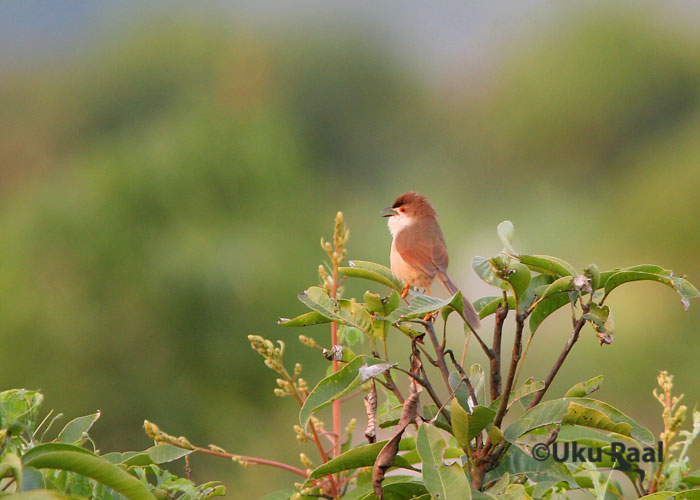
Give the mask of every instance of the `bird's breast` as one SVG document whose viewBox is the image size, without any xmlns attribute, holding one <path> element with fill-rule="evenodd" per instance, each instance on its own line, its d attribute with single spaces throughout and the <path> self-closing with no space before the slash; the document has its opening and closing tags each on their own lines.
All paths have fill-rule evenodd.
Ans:
<svg viewBox="0 0 700 500">
<path fill-rule="evenodd" d="M 418 269 L 406 262 L 396 248 L 395 237 L 392 242 L 390 257 L 390 264 L 392 272 L 403 282 L 418 288 L 428 288 L 432 282 L 434 277 L 426 275 Z"/>
</svg>

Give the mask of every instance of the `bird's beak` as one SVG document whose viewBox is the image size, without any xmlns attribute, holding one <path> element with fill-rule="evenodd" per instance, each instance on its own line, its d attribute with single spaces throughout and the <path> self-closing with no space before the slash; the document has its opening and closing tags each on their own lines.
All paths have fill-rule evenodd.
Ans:
<svg viewBox="0 0 700 500">
<path fill-rule="evenodd" d="M 390 207 L 386 207 L 380 211 L 380 215 L 383 217 L 390 217 L 396 215 L 396 212 L 394 208 Z"/>
</svg>

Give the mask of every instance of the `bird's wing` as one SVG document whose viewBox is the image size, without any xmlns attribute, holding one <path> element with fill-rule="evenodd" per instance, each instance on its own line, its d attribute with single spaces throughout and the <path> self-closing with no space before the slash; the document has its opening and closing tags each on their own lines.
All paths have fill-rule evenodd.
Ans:
<svg viewBox="0 0 700 500">
<path fill-rule="evenodd" d="M 400 231 L 396 236 L 395 247 L 403 260 L 412 266 L 429 276 L 434 277 L 438 272 L 445 273 L 449 262 L 447 251 L 441 231 L 436 222 L 434 225 L 428 228 L 431 234 L 429 238 L 422 238 L 416 235 L 414 231 L 406 230 Z M 440 242 L 432 245 L 429 241 Z"/>
</svg>

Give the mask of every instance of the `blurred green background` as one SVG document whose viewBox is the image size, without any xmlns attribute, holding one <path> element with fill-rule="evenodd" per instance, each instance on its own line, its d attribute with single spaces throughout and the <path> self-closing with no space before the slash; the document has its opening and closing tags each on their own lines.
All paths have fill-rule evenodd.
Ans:
<svg viewBox="0 0 700 500">
<path fill-rule="evenodd" d="M 451 274 L 471 298 L 493 293 L 470 270 L 471 257 L 500 251 L 494 227 L 505 218 L 515 222 L 517 249 L 563 257 L 580 269 L 593 261 L 601 268 L 655 262 L 700 283 L 698 215 L 700 207 L 700 11 L 692 2 L 628 3 L 613 9 L 586 2 L 555 6 L 552 2 L 503 2 L 499 7 L 449 1 L 441 11 L 413 2 L 327 4 L 302 0 L 286 3 L 168 3 L 76 2 L 62 8 L 48 2 L 4 2 L 0 7 L 0 201 L 0 379 L 3 389 L 20 386 L 44 390 L 48 405 L 71 417 L 102 409 L 95 436 L 103 451 L 146 448 L 149 442 L 140 429 L 144 417 L 201 445 L 213 442 L 233 452 L 295 462 L 299 452 L 314 453 L 294 440 L 295 403 L 272 395 L 275 377 L 248 346 L 248 333 L 287 341 L 289 362 L 304 361 L 306 379 L 316 382 L 326 367 L 295 339 L 300 332 L 276 326 L 276 318 L 304 312 L 295 294 L 317 281 L 316 269 L 324 256 L 317 241 L 331 234 L 334 213 L 342 209 L 350 229 L 349 257 L 388 264 L 390 237 L 378 211 L 408 188 L 427 194 L 437 208 L 451 254 Z M 661 424 L 658 403 L 650 396 L 658 370 L 669 369 L 690 406 L 700 399 L 698 303 L 685 314 L 676 293 L 660 285 L 643 283 L 623 287 L 610 297 L 618 332 L 614 344 L 601 348 L 587 329 L 550 395 L 601 373 L 606 377 L 599 395 L 659 433 Z M 232 498 L 250 498 L 292 483 L 294 475 L 199 457 L 193 462 L 195 480 L 223 479 Z M 569 319 L 563 311 L 542 327 L 525 370 L 542 378 L 568 336 Z M 327 342 L 327 327 L 310 332 L 319 342 Z"/>
</svg>

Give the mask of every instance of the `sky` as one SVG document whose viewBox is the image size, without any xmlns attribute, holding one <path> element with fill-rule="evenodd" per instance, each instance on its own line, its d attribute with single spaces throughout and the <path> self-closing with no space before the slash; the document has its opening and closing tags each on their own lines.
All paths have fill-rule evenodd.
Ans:
<svg viewBox="0 0 700 500">
<path fill-rule="evenodd" d="M 301 29 L 331 30 L 354 24 L 362 26 L 382 43 L 395 50 L 398 57 L 405 57 L 431 78 L 445 79 L 455 72 L 455 61 L 459 61 L 459 72 L 486 70 L 494 57 L 507 51 L 508 47 L 539 27 L 582 8 L 590 8 L 596 2 L 543 0 L 487 2 L 451 0 L 435 3 L 416 0 L 342 0 L 330 2 L 326 0 L 239 0 L 235 1 L 205 0 L 196 3 L 174 0 L 153 0 L 146 2 L 131 0 L 79 0 L 62 2 L 33 0 L 5 0 L 0 3 L 0 66 L 34 61 L 53 62 L 80 55 L 105 38 L 109 38 L 150 16 L 203 14 L 217 17 L 229 16 L 233 24 L 255 30 L 273 31 L 283 33 Z M 675 22 L 700 23 L 700 3 L 692 0 L 671 0 L 664 3 L 664 10 Z M 640 0 L 636 5 L 655 3 L 648 0 Z"/>
</svg>

